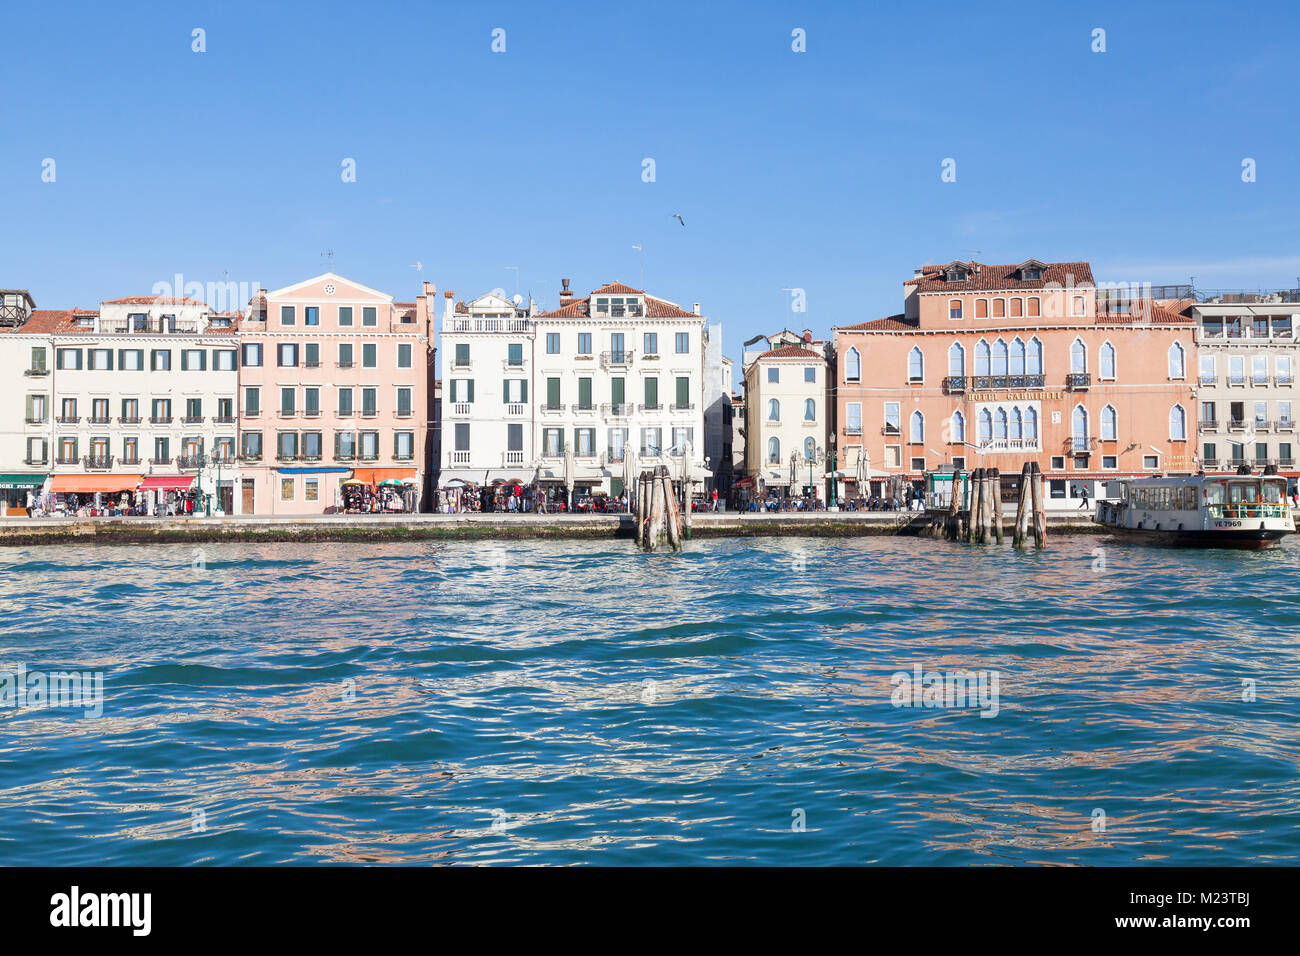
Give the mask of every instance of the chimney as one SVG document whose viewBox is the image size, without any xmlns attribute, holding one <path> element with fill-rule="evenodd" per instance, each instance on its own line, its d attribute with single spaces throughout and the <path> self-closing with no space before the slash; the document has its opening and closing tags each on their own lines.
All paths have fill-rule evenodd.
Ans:
<svg viewBox="0 0 1300 956">
<path fill-rule="evenodd" d="M 454 291 L 449 289 L 444 291 L 444 333 L 450 326 L 454 311 Z"/>
<path fill-rule="evenodd" d="M 696 301 L 693 305 L 693 314 L 700 315 L 700 303 Z"/>
<path fill-rule="evenodd" d="M 561 305 L 567 304 L 573 296 L 573 292 L 570 289 L 570 279 L 564 278 L 562 281 L 562 289 L 559 294 Z"/>
</svg>

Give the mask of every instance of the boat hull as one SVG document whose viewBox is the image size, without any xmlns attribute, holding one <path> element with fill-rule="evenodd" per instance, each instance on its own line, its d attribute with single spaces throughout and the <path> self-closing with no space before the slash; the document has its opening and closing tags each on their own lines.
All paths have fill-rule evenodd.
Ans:
<svg viewBox="0 0 1300 956">
<path fill-rule="evenodd" d="M 1164 530 L 1129 528 L 1106 524 L 1106 528 L 1117 535 L 1157 546 L 1260 550 L 1278 547 L 1286 535 L 1294 533 L 1286 529 L 1274 529 Z"/>
</svg>

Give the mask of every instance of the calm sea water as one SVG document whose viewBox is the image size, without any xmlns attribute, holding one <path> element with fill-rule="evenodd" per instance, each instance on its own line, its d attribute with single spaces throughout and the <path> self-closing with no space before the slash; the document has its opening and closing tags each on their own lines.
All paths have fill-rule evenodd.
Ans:
<svg viewBox="0 0 1300 956">
<path fill-rule="evenodd" d="M 0 860 L 10 864 L 528 863 L 533 864 L 1238 864 L 1300 862 L 1300 551 L 1293 542 L 1273 553 L 1162 551 L 1096 538 L 1056 538 L 1042 555 L 895 538 L 694 542 L 684 554 L 639 555 L 628 542 L 160 546 L 4 549 L 0 669 L 103 671 L 103 717 L 52 709 L 0 709 Z M 998 710 L 894 707 L 892 674 L 990 670 L 998 675 Z"/>
</svg>

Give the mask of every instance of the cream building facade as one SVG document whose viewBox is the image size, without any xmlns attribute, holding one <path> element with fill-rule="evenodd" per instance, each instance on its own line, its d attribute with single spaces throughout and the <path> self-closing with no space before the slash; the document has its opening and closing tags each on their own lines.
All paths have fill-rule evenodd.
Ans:
<svg viewBox="0 0 1300 956">
<path fill-rule="evenodd" d="M 825 343 L 813 341 L 809 332 L 802 337 L 786 331 L 768 339 L 766 350 L 749 349 L 745 371 L 745 426 L 746 474 L 752 494 L 759 496 L 773 490 L 792 495 L 805 495 L 810 485 L 822 501 L 828 500 L 826 474 L 831 430 L 829 390 L 829 364 Z"/>
</svg>

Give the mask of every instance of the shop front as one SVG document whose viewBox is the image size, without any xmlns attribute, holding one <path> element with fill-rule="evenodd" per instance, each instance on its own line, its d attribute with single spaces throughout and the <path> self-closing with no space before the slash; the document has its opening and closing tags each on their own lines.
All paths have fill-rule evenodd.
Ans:
<svg viewBox="0 0 1300 956">
<path fill-rule="evenodd" d="M 43 497 L 43 508 L 46 512 L 74 516 L 105 516 L 143 513 L 143 506 L 138 500 L 137 489 L 143 478 L 137 474 L 105 474 L 101 475 L 55 475 L 50 479 L 48 494 Z"/>
<path fill-rule="evenodd" d="M 136 490 L 136 502 L 142 506 L 147 514 L 158 516 L 180 516 L 206 513 L 202 500 L 196 489 L 195 476 L 150 476 L 143 479 Z"/>
<path fill-rule="evenodd" d="M 390 467 L 353 468 L 350 477 L 341 483 L 345 513 L 414 513 L 418 511 L 420 494 L 417 482 L 417 474 L 415 468 Z"/>
<path fill-rule="evenodd" d="M 48 476 L 48 474 L 0 473 L 0 496 L 3 500 L 3 515 L 8 516 L 26 516 L 28 512 L 28 504 L 29 500 L 36 505 Z"/>
</svg>

